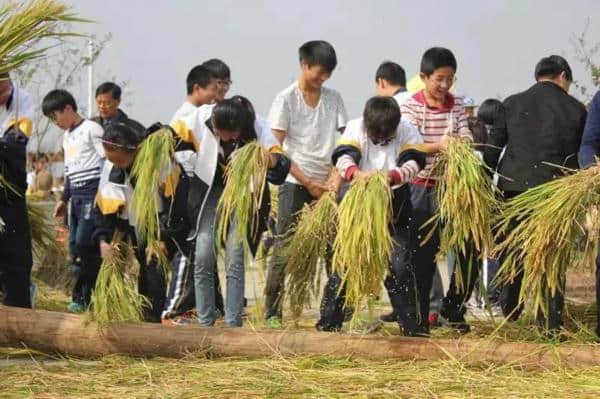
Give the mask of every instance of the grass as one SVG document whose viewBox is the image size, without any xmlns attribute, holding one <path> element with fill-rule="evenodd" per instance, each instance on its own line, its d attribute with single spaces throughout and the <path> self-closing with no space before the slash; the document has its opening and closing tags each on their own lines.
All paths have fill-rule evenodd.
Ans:
<svg viewBox="0 0 600 399">
<path fill-rule="evenodd" d="M 382 283 L 388 270 L 392 249 L 392 240 L 389 228 L 391 216 L 391 191 L 386 174 L 379 172 L 372 175 L 367 179 L 360 178 L 353 181 L 345 196 L 339 205 L 338 214 L 339 221 L 338 232 L 333 249 L 332 267 L 340 276 L 345 287 L 346 305 L 354 309 L 360 309 L 362 303 L 380 295 Z M 350 325 L 357 324 L 359 312 L 355 312 Z"/>
<path fill-rule="evenodd" d="M 217 206 L 217 212 L 219 216 L 216 235 L 216 242 L 218 247 L 227 241 L 228 229 L 231 222 L 235 226 L 235 230 L 238 237 L 244 244 L 245 248 L 249 249 L 248 237 L 255 235 L 258 227 L 258 217 L 266 182 L 266 178 L 269 162 L 269 156 L 266 150 L 255 140 L 246 144 L 232 154 L 231 159 L 226 168 L 225 175 L 226 185 Z"/>
<path fill-rule="evenodd" d="M 317 298 L 321 284 L 322 266 L 327 253 L 335 238 L 336 228 L 338 221 L 336 198 L 336 194 L 332 192 L 327 192 L 319 200 L 311 204 L 305 204 L 299 215 L 297 224 L 293 228 L 288 243 L 284 249 L 286 262 L 285 273 L 287 277 L 287 285 L 286 295 L 289 301 L 290 308 L 294 317 L 299 317 L 304 308 L 308 306 Z"/>
<path fill-rule="evenodd" d="M 486 256 L 490 252 L 494 242 L 492 230 L 495 215 L 499 212 L 500 204 L 497 198 L 497 190 L 493 184 L 490 176 L 486 171 L 487 166 L 476 154 L 471 142 L 460 139 L 449 139 L 447 151 L 443 152 L 436 158 L 432 171 L 432 175 L 440 176 L 437 183 L 436 196 L 438 205 L 436 215 L 421 228 L 432 228 L 424 240 L 425 242 L 439 227 L 440 231 L 440 254 L 445 254 L 452 250 L 470 258 L 469 263 L 473 262 L 473 248 L 478 256 Z M 455 273 L 458 288 L 462 289 L 465 284 L 462 280 L 463 273 Z M 471 267 L 471 265 L 461 265 L 457 263 L 457 267 Z"/>
<path fill-rule="evenodd" d="M 600 201 L 600 171 L 596 168 L 589 168 L 551 181 L 528 190 L 507 202 L 498 221 L 498 236 L 504 238 L 496 249 L 497 253 L 504 251 L 506 257 L 500 269 L 498 278 L 508 282 L 512 281 L 519 273 L 523 272 L 523 281 L 520 294 L 521 303 L 533 301 L 533 309 L 547 313 L 547 298 L 563 289 L 567 270 L 579 267 L 589 267 L 593 265 L 596 251 L 597 233 L 600 228 L 600 221 L 597 214 L 597 206 Z"/>
<path fill-rule="evenodd" d="M 138 293 L 137 286 L 136 260 L 133 250 L 130 245 L 122 241 L 116 235 L 112 242 L 112 252 L 103 261 L 97 279 L 94 291 L 92 293 L 89 315 L 90 319 L 102 324 L 120 321 L 143 321 L 143 308 L 147 303 L 147 299 Z"/>
<path fill-rule="evenodd" d="M 59 39 L 66 36 L 71 36 L 75 34 L 62 32 L 58 29 L 61 24 L 86 21 L 69 12 L 70 7 L 61 2 L 53 0 L 33 0 L 25 2 L 8 2 L 0 7 L 0 74 L 5 73 L 22 66 L 27 63 L 43 57 L 47 48 L 35 48 L 39 41 L 46 38 Z"/>
</svg>

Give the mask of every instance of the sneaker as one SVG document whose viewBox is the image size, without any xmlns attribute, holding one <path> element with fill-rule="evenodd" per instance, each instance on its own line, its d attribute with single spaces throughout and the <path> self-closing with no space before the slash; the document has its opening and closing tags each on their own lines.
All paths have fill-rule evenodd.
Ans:
<svg viewBox="0 0 600 399">
<path fill-rule="evenodd" d="M 85 311 L 85 307 L 82 304 L 74 302 L 72 302 L 67 306 L 67 310 L 70 312 L 75 313 L 81 313 Z"/>
<path fill-rule="evenodd" d="M 443 308 L 440 315 L 448 321 L 448 326 L 455 329 L 459 334 L 463 335 L 469 333 L 471 330 L 470 325 L 465 321 L 464 315 L 460 316 L 459 314 L 454 314 L 450 313 Z"/>
<path fill-rule="evenodd" d="M 439 320 L 439 315 L 436 313 L 430 313 L 428 317 L 428 323 L 430 327 L 430 328 L 441 327 L 441 324 Z"/>
<path fill-rule="evenodd" d="M 280 318 L 276 316 L 272 316 L 266 320 L 266 327 L 270 329 L 280 329 L 283 327 L 282 324 L 281 318 Z"/>
<path fill-rule="evenodd" d="M 326 326 L 319 323 L 317 323 L 315 327 L 317 331 L 324 332 L 337 332 L 341 331 L 341 325 L 339 326 Z"/>
<path fill-rule="evenodd" d="M 194 311 L 188 311 L 169 319 L 162 319 L 161 324 L 168 326 L 176 326 L 196 324 L 199 322 Z"/>
<path fill-rule="evenodd" d="M 380 316 L 380 320 L 384 322 L 390 323 L 394 323 L 399 321 L 399 316 L 394 312 L 390 312 L 392 313 L 382 315 Z"/>
</svg>

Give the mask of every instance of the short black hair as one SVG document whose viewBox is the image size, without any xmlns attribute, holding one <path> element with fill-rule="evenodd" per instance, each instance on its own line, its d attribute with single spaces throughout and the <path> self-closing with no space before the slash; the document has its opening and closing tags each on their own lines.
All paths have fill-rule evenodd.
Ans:
<svg viewBox="0 0 600 399">
<path fill-rule="evenodd" d="M 299 58 L 301 62 L 304 61 L 308 66 L 319 65 L 323 67 L 329 73 L 333 72 L 337 64 L 337 59 L 335 50 L 331 44 L 326 41 L 318 40 L 313 41 L 309 41 L 303 44 L 299 49 Z"/>
<path fill-rule="evenodd" d="M 124 121 L 110 124 L 105 128 L 102 138 L 103 144 L 107 146 L 112 146 L 126 152 L 133 152 L 145 137 L 145 130 L 143 126 L 134 120 L 128 119 Z"/>
<path fill-rule="evenodd" d="M 428 76 L 434 73 L 435 70 L 440 68 L 447 67 L 452 67 L 456 73 L 457 67 L 457 62 L 455 57 L 453 53 L 448 49 L 440 47 L 434 47 L 425 51 L 422 57 L 420 69 L 420 72 Z"/>
<path fill-rule="evenodd" d="M 365 106 L 363 114 L 363 124 L 368 137 L 378 139 L 388 138 L 396 132 L 401 119 L 401 113 L 397 101 L 391 97 L 384 97 L 376 96 L 369 99 Z"/>
<path fill-rule="evenodd" d="M 197 65 L 191 69 L 187 76 L 186 81 L 187 94 L 192 94 L 195 85 L 205 88 L 210 84 L 212 80 L 217 79 L 217 77 L 211 70 L 206 67 L 201 65 Z"/>
<path fill-rule="evenodd" d="M 43 114 L 47 117 L 51 117 L 54 112 L 61 111 L 65 109 L 67 105 L 70 105 L 73 111 L 77 112 L 77 106 L 74 97 L 68 91 L 60 89 L 55 89 L 47 93 L 43 99 L 42 104 L 42 110 Z"/>
<path fill-rule="evenodd" d="M 217 79 L 228 80 L 230 79 L 231 75 L 230 69 L 225 62 L 219 59 L 214 58 L 208 60 L 200 65 L 210 70 Z"/>
<path fill-rule="evenodd" d="M 405 87 L 406 85 L 406 74 L 404 69 L 398 64 L 394 62 L 390 61 L 385 61 L 380 64 L 376 72 L 375 79 L 376 83 L 379 79 L 385 79 L 389 84 Z"/>
<path fill-rule="evenodd" d="M 482 102 L 477 111 L 477 118 L 483 122 L 487 125 L 494 125 L 495 121 L 497 118 L 502 108 L 502 102 L 497 99 L 491 98 Z"/>
<path fill-rule="evenodd" d="M 535 77 L 536 81 L 542 78 L 555 78 L 563 72 L 565 72 L 566 78 L 569 82 L 573 82 L 573 77 L 571 68 L 566 59 L 561 56 L 557 55 L 553 55 L 546 57 L 542 58 L 537 64 L 535 70 Z"/>
<path fill-rule="evenodd" d="M 96 90 L 95 95 L 97 97 L 101 94 L 105 94 L 110 93 L 112 98 L 115 100 L 119 100 L 120 102 L 122 91 L 120 86 L 113 82 L 104 82 L 98 86 Z"/>
<path fill-rule="evenodd" d="M 254 127 L 255 117 L 255 113 L 254 108 L 249 100 L 242 96 L 235 96 L 221 101 L 214 107 L 211 120 L 214 128 L 239 132 L 241 141 L 248 141 L 258 138 Z"/>
</svg>

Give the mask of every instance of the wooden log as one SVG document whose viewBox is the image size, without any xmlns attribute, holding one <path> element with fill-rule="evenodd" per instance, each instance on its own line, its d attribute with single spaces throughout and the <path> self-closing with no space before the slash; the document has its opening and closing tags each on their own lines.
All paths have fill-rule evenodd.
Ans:
<svg viewBox="0 0 600 399">
<path fill-rule="evenodd" d="M 282 330 L 278 331 L 254 331 L 245 329 L 187 326 L 165 327 L 158 324 L 142 323 L 116 323 L 101 329 L 96 324 L 86 322 L 85 317 L 64 313 L 6 307 L 0 306 L 0 345 L 18 347 L 24 346 L 48 352 L 58 352 L 73 356 L 94 357 L 112 354 L 122 354 L 138 356 L 182 357 L 192 352 L 205 351 L 217 356 L 257 357 L 279 355 L 287 356 L 317 354 L 340 356 L 352 356 L 371 359 L 427 360 L 440 359 L 457 359 L 465 362 L 490 363 L 513 363 L 529 367 L 552 367 L 558 365 L 580 367 L 600 365 L 600 347 L 593 345 L 546 345 L 530 343 L 509 343 L 500 341 L 467 339 L 433 339 L 350 335 L 346 334 Z"/>
</svg>

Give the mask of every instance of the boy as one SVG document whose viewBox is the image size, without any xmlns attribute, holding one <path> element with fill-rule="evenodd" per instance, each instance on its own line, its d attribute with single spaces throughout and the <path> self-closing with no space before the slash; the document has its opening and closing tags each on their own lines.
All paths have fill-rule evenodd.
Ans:
<svg viewBox="0 0 600 399">
<path fill-rule="evenodd" d="M 431 151 L 427 155 L 425 167 L 411 183 L 411 200 L 413 208 L 413 222 L 417 230 L 436 213 L 435 190 L 437 176 L 431 176 L 431 169 L 436 153 L 445 149 L 449 137 L 472 140 L 462 100 L 452 95 L 449 91 L 455 80 L 457 65 L 455 57 L 451 51 L 444 48 L 435 47 L 427 50 L 422 57 L 420 72 L 425 88 L 416 93 L 401 106 L 402 115 L 418 129 Z M 439 249 L 439 230 L 436 230 L 425 244 L 417 246 L 414 259 L 422 327 L 428 328 L 430 300 L 429 296 L 436 267 L 436 255 Z M 464 303 L 469 297 L 477 279 L 478 267 L 468 267 L 464 256 L 460 256 L 459 261 L 464 266 L 460 268 L 464 273 L 471 271 L 471 276 L 464 275 L 462 280 L 468 282 L 466 289 L 457 292 L 454 276 L 447 294 L 443 301 L 441 315 L 465 334 L 470 329 L 464 318 L 465 308 Z M 420 231 L 419 236 L 423 237 L 426 231 Z"/>
<path fill-rule="evenodd" d="M 232 83 L 231 78 L 231 73 L 230 69 L 226 63 L 219 59 L 213 58 L 215 59 L 210 59 L 204 62 L 201 66 L 207 69 L 212 73 L 216 80 L 217 85 L 217 89 L 214 101 L 218 103 L 219 102 L 225 99 L 226 95 L 230 88 Z"/>
<path fill-rule="evenodd" d="M 1 74 L 0 79 L 0 169 L 3 179 L 13 188 L 1 187 L 0 192 L 0 289 L 3 294 L 2 302 L 4 305 L 31 308 L 30 289 L 30 275 L 32 264 L 32 256 L 30 230 L 25 199 L 26 184 L 26 146 L 32 131 L 32 122 L 34 110 L 33 103 L 27 93 L 12 82 L 8 74 Z"/>
<path fill-rule="evenodd" d="M 283 148 L 292 160 L 291 173 L 279 190 L 279 208 L 277 226 L 277 236 L 273 255 L 268 264 L 266 288 L 266 317 L 269 327 L 280 328 L 282 313 L 281 306 L 284 281 L 284 269 L 286 260 L 281 250 L 285 241 L 285 236 L 296 221 L 297 213 L 306 204 L 319 198 L 328 188 L 327 181 L 330 170 L 330 161 L 337 137 L 346 125 L 347 115 L 340 93 L 322 86 L 330 77 L 337 64 L 336 54 L 332 45 L 324 41 L 309 41 L 299 48 L 301 74 L 298 80 L 278 94 L 272 105 L 268 119 L 275 137 L 283 144 Z"/>
<path fill-rule="evenodd" d="M 103 129 L 98 123 L 84 119 L 77 113 L 77 105 L 72 95 L 64 90 L 52 90 L 44 98 L 42 104 L 43 114 L 50 119 L 59 127 L 65 130 L 63 137 L 63 145 L 65 160 L 65 185 L 61 200 L 57 202 L 54 213 L 55 217 L 64 217 L 67 205 L 70 200 L 69 237 L 69 245 L 72 261 L 72 268 L 76 281 L 73 289 L 72 300 L 68 307 L 69 311 L 78 312 L 82 311 L 88 306 L 101 261 L 99 251 L 92 241 L 92 235 L 94 227 L 94 200 L 99 184 L 104 154 L 102 143 Z"/>
<path fill-rule="evenodd" d="M 404 69 L 399 64 L 389 61 L 384 61 L 377 69 L 375 78 L 376 88 L 376 94 L 379 96 L 389 96 L 394 98 L 400 106 L 411 97 L 411 93 L 406 90 L 406 75 Z"/>
<path fill-rule="evenodd" d="M 188 177 L 192 178 L 195 165 L 197 152 L 199 148 L 199 139 L 196 127 L 189 120 L 197 120 L 193 117 L 197 112 L 199 107 L 206 106 L 214 102 L 218 93 L 217 75 L 209 68 L 199 65 L 192 68 L 188 74 L 186 80 L 187 97 L 185 102 L 175 113 L 170 123 L 176 133 L 177 139 L 175 158 L 182 167 Z M 195 244 L 185 241 L 179 247 L 172 260 L 173 272 L 161 318 L 164 325 L 183 324 L 195 316 L 191 311 L 194 307 L 193 261 L 192 252 Z M 218 289 L 216 300 L 218 310 L 224 313 L 223 297 Z M 202 111 L 210 112 L 211 106 Z"/>
<path fill-rule="evenodd" d="M 351 120 L 333 152 L 332 160 L 346 183 L 344 188 L 348 188 L 348 184 L 352 179 L 370 175 L 374 172 L 382 170 L 387 172 L 392 190 L 392 224 L 393 250 L 392 261 L 389 267 L 390 276 L 385 279 L 385 285 L 388 290 L 393 309 L 401 328 L 406 336 L 418 336 L 428 332 L 419 326 L 416 307 L 414 273 L 410 256 L 416 240 L 415 234 L 410 231 L 411 212 L 409 199 L 410 191 L 407 185 L 425 165 L 425 158 L 423 140 L 417 130 L 409 123 L 401 120 L 400 108 L 395 100 L 389 97 L 373 97 L 366 104 L 362 118 Z M 340 291 L 340 277 L 334 272 L 329 278 L 321 305 L 321 316 L 316 329 L 323 331 L 336 331 L 341 328 L 344 317 L 343 305 L 344 299 L 344 290 Z"/>
</svg>

